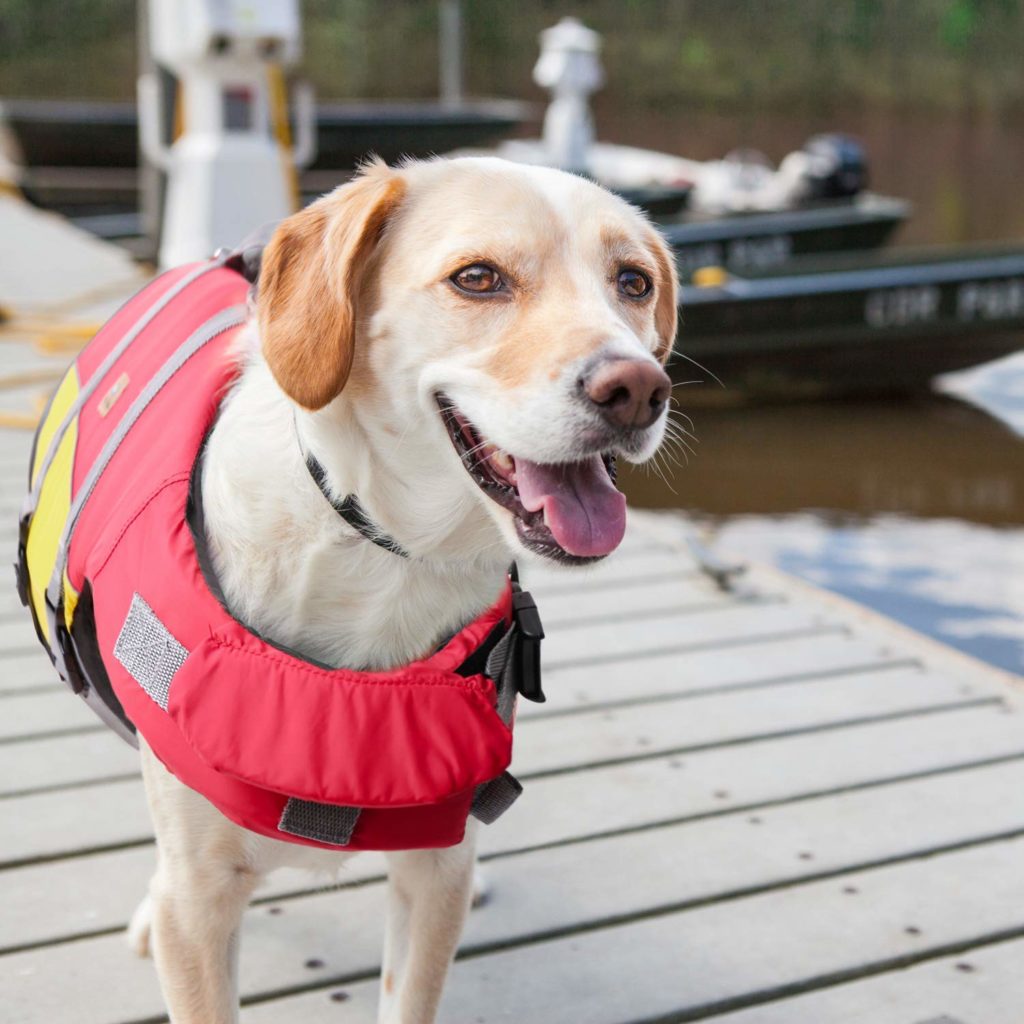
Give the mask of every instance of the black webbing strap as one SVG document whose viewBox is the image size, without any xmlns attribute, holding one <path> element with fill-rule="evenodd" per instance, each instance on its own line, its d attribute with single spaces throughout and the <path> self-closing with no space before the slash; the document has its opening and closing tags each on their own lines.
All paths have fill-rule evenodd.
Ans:
<svg viewBox="0 0 1024 1024">
<path fill-rule="evenodd" d="M 377 546 L 401 557 L 408 558 L 409 554 L 397 541 L 380 531 L 366 513 L 355 495 L 351 494 L 339 501 L 332 496 L 328 488 L 325 469 L 312 453 L 305 453 L 305 465 L 318 488 L 340 517 L 362 536 Z"/>
</svg>

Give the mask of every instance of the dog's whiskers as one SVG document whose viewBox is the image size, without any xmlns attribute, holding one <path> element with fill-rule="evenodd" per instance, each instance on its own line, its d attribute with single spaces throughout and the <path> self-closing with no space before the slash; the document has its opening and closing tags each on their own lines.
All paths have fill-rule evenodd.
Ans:
<svg viewBox="0 0 1024 1024">
<path fill-rule="evenodd" d="M 692 364 L 712 378 L 723 390 L 726 386 L 715 373 L 691 357 L 681 352 L 677 351 L 673 353 L 674 357 L 682 358 Z"/>
</svg>

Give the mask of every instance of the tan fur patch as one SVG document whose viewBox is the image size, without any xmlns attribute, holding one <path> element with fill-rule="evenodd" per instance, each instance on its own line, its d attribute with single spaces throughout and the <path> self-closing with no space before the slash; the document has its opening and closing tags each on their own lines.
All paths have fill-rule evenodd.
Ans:
<svg viewBox="0 0 1024 1024">
<path fill-rule="evenodd" d="M 258 302 L 260 327 L 264 356 L 280 387 L 301 406 L 313 410 L 323 407 L 341 392 L 348 378 L 353 359 L 359 295 L 366 268 L 386 222 L 401 201 L 406 188 L 400 175 L 381 164 L 374 164 L 355 179 L 281 223 L 264 252 L 261 270 Z"/>
<path fill-rule="evenodd" d="M 672 353 L 678 328 L 678 282 L 674 258 L 668 246 L 659 233 L 651 229 L 647 235 L 647 243 L 656 262 L 657 268 L 656 289 L 655 326 L 660 341 L 654 355 L 664 364 Z"/>
</svg>

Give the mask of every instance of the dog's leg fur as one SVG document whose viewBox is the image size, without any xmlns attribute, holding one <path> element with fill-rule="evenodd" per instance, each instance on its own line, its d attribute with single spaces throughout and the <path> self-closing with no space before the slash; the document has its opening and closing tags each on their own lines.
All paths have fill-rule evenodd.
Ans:
<svg viewBox="0 0 1024 1024">
<path fill-rule="evenodd" d="M 162 989 L 173 1024 L 234 1024 L 238 1019 L 237 962 L 240 918 L 261 876 L 252 865 L 245 831 L 229 823 L 204 799 L 172 778 L 143 744 L 143 771 L 153 819 L 157 827 L 158 865 L 150 886 L 150 943 Z"/>
<path fill-rule="evenodd" d="M 458 847 L 442 850 L 405 851 L 389 854 L 389 902 L 381 984 L 379 1024 L 430 1024 L 434 1021 L 449 966 L 455 951 L 472 895 L 475 857 L 475 830 L 471 822 L 465 839 Z"/>
</svg>

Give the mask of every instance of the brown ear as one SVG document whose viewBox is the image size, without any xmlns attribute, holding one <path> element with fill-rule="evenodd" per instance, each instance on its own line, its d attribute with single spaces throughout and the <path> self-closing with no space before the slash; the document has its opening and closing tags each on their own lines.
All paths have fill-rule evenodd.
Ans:
<svg viewBox="0 0 1024 1024">
<path fill-rule="evenodd" d="M 678 282 L 675 259 L 667 244 L 659 233 L 652 230 L 647 240 L 656 263 L 657 269 L 655 319 L 655 327 L 659 340 L 654 355 L 664 364 L 673 350 L 678 326 Z"/>
<path fill-rule="evenodd" d="M 299 404 L 312 411 L 323 407 L 339 394 L 347 381 L 353 360 L 358 312 L 357 301 L 366 269 L 385 224 L 405 193 L 401 176 L 377 162 L 352 181 L 280 223 L 262 257 L 258 295 L 258 316 L 263 354 L 280 388 Z"/>
</svg>

